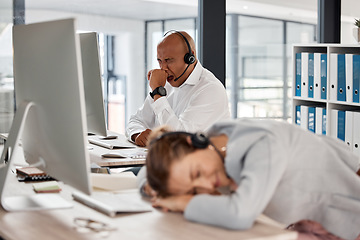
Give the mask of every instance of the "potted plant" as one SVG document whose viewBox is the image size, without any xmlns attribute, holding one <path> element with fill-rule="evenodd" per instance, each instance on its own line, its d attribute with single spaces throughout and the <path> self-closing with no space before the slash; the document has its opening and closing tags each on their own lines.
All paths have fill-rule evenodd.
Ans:
<svg viewBox="0 0 360 240">
<path fill-rule="evenodd" d="M 357 42 L 360 43 L 360 19 L 355 19 L 354 26 L 355 24 L 356 28 L 354 28 L 354 36 Z"/>
</svg>

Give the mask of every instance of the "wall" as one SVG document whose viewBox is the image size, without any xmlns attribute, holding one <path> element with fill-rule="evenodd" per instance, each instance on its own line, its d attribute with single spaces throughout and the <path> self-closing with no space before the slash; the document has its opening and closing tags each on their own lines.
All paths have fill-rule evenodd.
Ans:
<svg viewBox="0 0 360 240">
<path fill-rule="evenodd" d="M 357 42 L 353 35 L 353 30 L 355 27 L 356 26 L 352 23 L 348 22 L 342 22 L 341 27 L 341 43 L 344 44 L 357 44 Z"/>
</svg>

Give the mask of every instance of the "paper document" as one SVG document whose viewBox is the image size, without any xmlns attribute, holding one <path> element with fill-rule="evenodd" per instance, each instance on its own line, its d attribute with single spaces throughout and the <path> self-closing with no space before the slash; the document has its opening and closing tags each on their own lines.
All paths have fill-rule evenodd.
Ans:
<svg viewBox="0 0 360 240">
<path fill-rule="evenodd" d="M 105 174 L 91 173 L 91 177 L 92 183 L 93 188 L 96 188 L 109 191 L 114 191 L 130 189 L 136 189 L 137 187 L 136 176 L 132 173 L 134 172 L 121 172 L 123 173 L 111 174 Z"/>
<path fill-rule="evenodd" d="M 124 137 L 119 137 L 115 139 L 105 139 L 96 135 L 94 136 L 88 136 L 88 139 L 89 143 L 100 146 L 106 148 L 110 149 L 123 148 L 135 148 L 136 146 L 136 145 L 130 142 Z"/>
</svg>

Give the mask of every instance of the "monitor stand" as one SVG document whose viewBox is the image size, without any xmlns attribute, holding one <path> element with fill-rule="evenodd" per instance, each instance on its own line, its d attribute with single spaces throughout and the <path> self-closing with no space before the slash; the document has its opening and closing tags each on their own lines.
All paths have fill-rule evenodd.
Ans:
<svg viewBox="0 0 360 240">
<path fill-rule="evenodd" d="M 9 182 L 9 178 L 15 176 L 12 176 L 11 170 L 13 166 L 14 159 L 16 159 L 16 155 L 22 149 L 19 149 L 19 140 L 24 128 L 25 123 L 29 113 L 35 109 L 35 104 L 31 102 L 22 102 L 19 106 L 15 114 L 13 122 L 1 156 L 0 165 L 0 198 L 2 207 L 7 211 L 17 211 L 40 210 L 49 209 L 70 208 L 73 206 L 71 202 L 67 201 L 58 194 L 36 194 L 16 196 L 12 196 L 7 193 L 6 189 Z"/>
</svg>

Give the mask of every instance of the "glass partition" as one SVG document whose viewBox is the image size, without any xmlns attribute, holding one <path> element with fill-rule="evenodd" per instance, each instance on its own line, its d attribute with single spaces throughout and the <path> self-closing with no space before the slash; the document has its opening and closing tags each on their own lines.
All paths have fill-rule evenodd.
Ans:
<svg viewBox="0 0 360 240">
<path fill-rule="evenodd" d="M 138 92 L 144 92 L 142 84 L 137 84 L 144 81 L 144 59 L 144 38 L 144 21 L 138 19 L 124 18 L 120 16 L 121 9 L 125 7 L 123 2 L 115 3 L 108 1 L 100 1 L 84 2 L 80 4 L 76 1 L 64 3 L 58 0 L 49 2 L 25 1 L 26 16 L 25 23 L 30 23 L 42 21 L 47 21 L 65 18 L 76 18 L 78 31 L 83 32 L 96 31 L 99 35 L 99 43 L 101 59 L 102 82 L 106 117 L 107 121 L 108 129 L 120 133 L 124 133 L 129 113 L 128 110 L 133 105 L 139 105 L 141 100 L 137 100 L 139 97 Z M 128 101 L 129 96 L 134 98 L 134 100 Z"/>
<path fill-rule="evenodd" d="M 10 129 L 14 113 L 14 88 L 13 73 L 12 40 L 12 29 L 13 23 L 12 10 L 12 1 L 8 0 L 1 4 L 4 6 L 0 9 L 0 133 L 7 133 Z"/>
<path fill-rule="evenodd" d="M 293 43 L 312 43 L 316 41 L 316 25 L 261 17 L 232 14 L 227 16 L 227 56 L 226 71 L 227 75 L 226 82 L 227 90 L 229 94 L 232 116 L 235 118 L 247 117 L 256 118 L 268 118 L 289 120 L 291 116 L 290 106 L 291 107 L 290 95 L 292 67 L 291 60 L 292 51 L 291 47 Z"/>
<path fill-rule="evenodd" d="M 144 50 L 153 51 L 154 45 L 148 45 L 144 37 L 154 38 L 154 43 L 163 36 L 163 29 L 192 29 L 194 35 L 194 29 L 197 6 L 192 3 L 165 3 L 154 1 L 135 0 L 130 2 L 126 1 L 102 1 L 98 0 L 90 1 L 69 1 L 65 0 L 45 1 L 36 0 L 32 1 L 25 0 L 26 18 L 24 22 L 28 23 L 65 18 L 77 18 L 78 31 L 95 31 L 99 33 L 99 40 L 103 77 L 103 87 L 108 129 L 116 132 L 124 133 L 129 118 L 142 104 L 148 93 L 146 76 L 147 70 L 153 63 L 144 59 L 154 60 L 157 66 L 156 58 L 149 57 L 148 52 Z M 166 15 L 166 18 L 171 16 L 179 20 L 169 21 L 161 29 L 152 31 L 150 26 L 145 30 L 145 22 L 152 19 L 163 19 Z M 181 19 L 188 15 L 195 16 L 190 21 Z"/>
<path fill-rule="evenodd" d="M 79 1 L 25 1 L 25 23 L 28 23 L 73 17 L 77 19 L 79 31 L 95 31 L 99 33 L 99 40 L 103 78 L 103 87 L 108 125 L 109 129 L 123 134 L 129 118 L 142 104 L 149 91 L 146 76 L 147 71 L 158 66 L 156 58 L 156 45 L 166 31 L 171 29 L 188 31 L 198 45 L 197 32 L 197 0 L 186 2 L 161 3 L 154 1 L 146 1 L 134 0 L 131 5 L 125 1 L 83 1 L 80 5 Z M 289 98 L 291 73 L 291 43 L 315 42 L 315 24 L 309 24 L 293 21 L 275 19 L 261 16 L 262 12 L 256 11 L 256 16 L 231 13 L 227 14 L 226 35 L 226 62 L 226 84 L 233 117 L 251 117 L 283 119 L 289 118 L 290 114 Z M 12 11 L 12 1 L 7 0 L 8 8 L 1 7 L 0 24 L 0 131 L 8 131 L 13 115 L 13 89 L 11 37 Z M 238 12 L 236 8 L 245 9 L 239 5 L 231 8 L 233 12 Z M 253 5 L 255 11 L 259 5 Z"/>
</svg>

